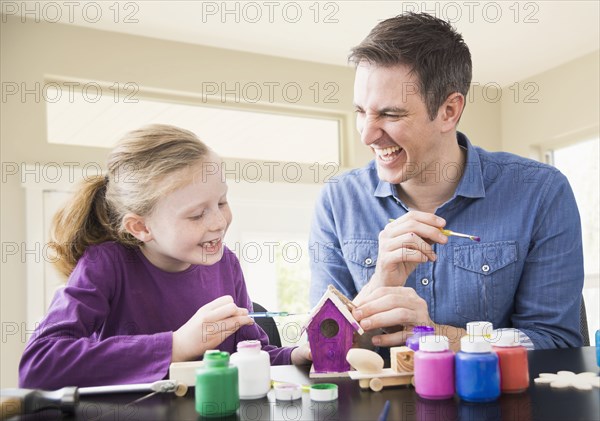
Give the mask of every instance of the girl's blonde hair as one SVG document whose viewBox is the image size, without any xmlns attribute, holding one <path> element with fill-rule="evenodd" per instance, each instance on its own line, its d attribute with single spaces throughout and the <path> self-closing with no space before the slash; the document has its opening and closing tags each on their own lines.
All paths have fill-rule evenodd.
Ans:
<svg viewBox="0 0 600 421">
<path fill-rule="evenodd" d="M 211 150 L 193 133 L 177 127 L 166 125 L 150 125 L 126 134 L 119 142 L 109 155 L 107 165 L 107 174 L 86 179 L 69 202 L 54 217 L 51 230 L 51 247 L 56 254 L 55 264 L 60 272 L 69 276 L 81 256 L 89 245 L 110 241 L 116 241 L 127 246 L 139 246 L 141 242 L 125 230 L 123 223 L 124 216 L 129 212 L 145 217 L 152 212 L 161 196 L 167 194 L 183 184 L 188 179 L 181 174 L 182 170 L 191 168 L 205 159 Z"/>
</svg>

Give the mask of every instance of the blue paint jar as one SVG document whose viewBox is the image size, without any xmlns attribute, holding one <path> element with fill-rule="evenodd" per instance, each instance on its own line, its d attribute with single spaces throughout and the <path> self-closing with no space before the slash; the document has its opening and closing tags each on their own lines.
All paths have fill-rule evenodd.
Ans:
<svg viewBox="0 0 600 421">
<path fill-rule="evenodd" d="M 492 352 L 491 344 L 487 338 L 467 335 L 461 338 L 461 350 L 456 355 L 455 361 L 456 381 L 456 392 L 461 399 L 468 402 L 488 402 L 496 400 L 500 395 L 500 373 L 498 356 Z"/>
<path fill-rule="evenodd" d="M 430 335 L 434 335 L 434 328 L 430 326 L 414 326 L 412 335 L 406 339 L 406 346 L 415 351 L 419 351 L 419 338 L 423 336 Z"/>
</svg>

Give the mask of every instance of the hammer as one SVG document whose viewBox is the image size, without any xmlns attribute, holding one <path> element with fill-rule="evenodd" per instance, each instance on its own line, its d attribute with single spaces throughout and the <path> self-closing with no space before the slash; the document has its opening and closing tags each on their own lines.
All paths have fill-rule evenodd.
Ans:
<svg viewBox="0 0 600 421">
<path fill-rule="evenodd" d="M 65 413 L 74 413 L 75 407 L 79 401 L 79 393 L 77 387 L 66 387 L 55 391 L 46 391 L 27 389 L 2 389 L 0 392 L 0 420 L 4 420 L 16 415 L 27 414 L 47 409 L 58 409 Z"/>
</svg>

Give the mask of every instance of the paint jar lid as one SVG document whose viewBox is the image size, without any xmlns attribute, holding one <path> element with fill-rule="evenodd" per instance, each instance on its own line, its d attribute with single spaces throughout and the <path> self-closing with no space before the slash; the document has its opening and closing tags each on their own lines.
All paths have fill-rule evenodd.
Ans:
<svg viewBox="0 0 600 421">
<path fill-rule="evenodd" d="M 205 366 L 210 367 L 228 367 L 229 363 L 230 353 L 223 351 L 218 351 L 216 352 L 209 352 L 211 353 L 206 352 L 203 359 Z"/>
<path fill-rule="evenodd" d="M 481 336 L 476 336 L 466 335 L 461 338 L 461 351 L 468 353 L 488 353 L 492 351 L 490 340 L 486 338 Z"/>
<path fill-rule="evenodd" d="M 426 335 L 419 338 L 419 350 L 427 352 L 441 352 L 445 351 L 449 349 L 449 342 L 447 336 L 435 335 Z"/>
<path fill-rule="evenodd" d="M 275 395 L 276 399 L 282 401 L 291 401 L 299 399 L 302 397 L 302 390 L 300 385 L 292 383 L 277 383 L 274 385 Z"/>
<path fill-rule="evenodd" d="M 421 326 L 414 326 L 413 329 L 413 334 L 420 333 L 433 333 L 435 329 L 434 328 L 430 326 L 423 325 Z"/>
<path fill-rule="evenodd" d="M 494 331 L 490 339 L 493 346 L 502 347 L 513 347 L 520 346 L 520 338 L 519 331 L 515 329 L 509 328 L 504 329 L 498 329 Z"/>
<path fill-rule="evenodd" d="M 246 341 L 242 341 L 238 342 L 237 346 L 237 350 L 240 351 L 245 351 L 260 350 L 261 348 L 261 342 L 257 340 L 248 340 Z"/>
<path fill-rule="evenodd" d="M 310 396 L 311 400 L 323 402 L 336 400 L 338 397 L 338 387 L 336 384 L 328 383 L 318 383 L 310 386 Z"/>
<path fill-rule="evenodd" d="M 493 329 L 493 325 L 491 322 L 483 321 L 475 321 L 467 323 L 466 328 L 467 334 L 471 336 L 485 336 L 489 337 L 492 333 Z"/>
</svg>

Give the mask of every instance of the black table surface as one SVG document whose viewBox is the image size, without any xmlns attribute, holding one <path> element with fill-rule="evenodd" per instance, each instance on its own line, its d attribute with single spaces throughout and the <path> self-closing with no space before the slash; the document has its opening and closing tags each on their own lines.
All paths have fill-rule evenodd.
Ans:
<svg viewBox="0 0 600 421">
<path fill-rule="evenodd" d="M 237 415 L 223 418 L 205 418 L 213 420 L 287 420 L 377 420 L 386 400 L 390 401 L 388 420 L 441 420 L 446 421 L 461 420 L 465 421 L 488 420 L 600 420 L 600 390 L 582 391 L 573 388 L 563 389 L 552 388 L 548 385 L 535 385 L 533 379 L 543 372 L 555 373 L 561 370 L 568 370 L 577 373 L 587 371 L 598 372 L 595 347 L 570 349 L 540 350 L 529 352 L 530 387 L 525 392 L 518 394 L 504 394 L 495 402 L 483 404 L 468 404 L 456 398 L 440 401 L 425 400 L 418 397 L 413 387 L 407 386 L 385 388 L 380 392 L 359 389 L 358 382 L 348 378 L 308 379 L 308 367 L 282 366 L 272 367 L 272 379 L 302 384 L 326 382 L 336 383 L 339 388 L 339 399 L 332 402 L 312 402 L 306 392 L 301 399 L 293 402 L 276 402 L 272 391 L 263 399 L 247 401 L 243 399 Z M 83 397 L 74 415 L 61 415 L 56 411 L 46 411 L 20 418 L 24 420 L 47 420 L 51 419 L 76 420 L 191 420 L 204 419 L 195 412 L 194 388 L 190 389 L 185 397 L 176 397 L 170 394 L 155 395 L 134 405 L 129 404 L 145 394 L 134 393 L 88 396 Z"/>
</svg>

